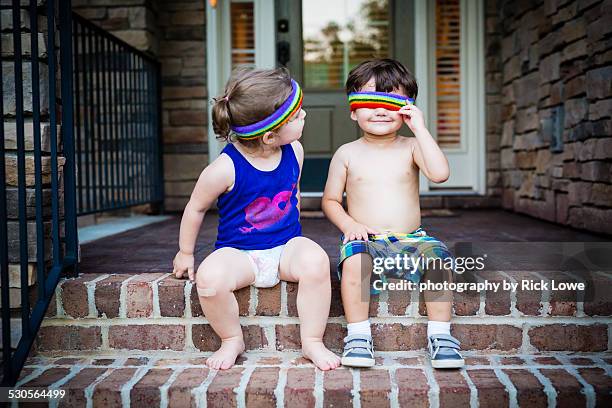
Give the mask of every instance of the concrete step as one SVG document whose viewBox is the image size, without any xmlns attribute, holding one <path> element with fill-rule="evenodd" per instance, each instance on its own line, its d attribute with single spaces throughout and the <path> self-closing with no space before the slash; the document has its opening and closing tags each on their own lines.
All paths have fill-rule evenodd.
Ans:
<svg viewBox="0 0 612 408">
<path fill-rule="evenodd" d="M 162 272 L 139 274 L 84 274 L 77 278 L 62 281 L 38 335 L 36 349 L 40 351 L 67 350 L 144 350 L 213 351 L 221 344 L 202 314 L 194 284 Z M 490 291 L 455 293 L 452 332 L 461 342 L 464 350 L 486 350 L 528 353 L 543 351 L 612 351 L 612 296 L 600 296 L 588 301 L 584 291 L 551 292 L 539 290 L 512 291 Z M 250 286 L 236 292 L 248 350 L 300 350 L 299 323 L 296 306 L 297 284 L 283 282 L 273 288 L 259 289 Z M 377 350 L 384 351 L 422 350 L 426 345 L 426 311 L 417 291 L 386 291 L 372 298 L 370 313 Z M 341 350 L 346 325 L 340 300 L 339 283 L 333 280 L 332 304 L 324 341 L 332 349 Z M 550 272 L 544 277 L 533 272 L 479 272 L 481 278 L 491 281 L 511 281 L 552 279 Z M 602 273 L 593 275 L 591 285 L 610 289 L 610 276 Z M 557 273 L 556 280 L 577 281 L 572 275 Z"/>
<path fill-rule="evenodd" d="M 612 358 L 609 353 L 553 353 L 502 355 L 465 352 L 466 368 L 459 370 L 433 370 L 422 352 L 377 352 L 376 365 L 371 369 L 353 369 L 341 368 L 326 372 L 318 370 L 298 353 L 286 352 L 248 352 L 242 355 L 233 368 L 223 371 L 209 370 L 205 365 L 206 353 L 155 352 L 129 354 L 71 354 L 33 357 L 28 360 L 17 385 L 21 387 L 37 387 L 66 390 L 66 395 L 57 405 L 64 407 L 189 407 L 250 406 L 304 407 L 323 406 L 350 407 L 415 407 L 438 406 L 442 407 L 575 406 L 612 406 Z"/>
</svg>

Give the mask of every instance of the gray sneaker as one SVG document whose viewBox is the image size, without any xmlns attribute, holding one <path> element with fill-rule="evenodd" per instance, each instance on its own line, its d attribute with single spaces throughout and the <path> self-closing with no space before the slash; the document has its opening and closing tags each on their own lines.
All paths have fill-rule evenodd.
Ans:
<svg viewBox="0 0 612 408">
<path fill-rule="evenodd" d="M 344 349 L 341 361 L 342 365 L 354 367 L 371 367 L 375 365 L 375 360 L 373 354 L 373 344 L 371 336 L 360 334 L 344 337 Z"/>
<path fill-rule="evenodd" d="M 428 340 L 428 349 L 432 367 L 435 368 L 461 368 L 465 365 L 464 360 L 459 352 L 460 348 L 460 342 L 451 335 L 443 334 L 437 334 L 429 337 Z"/>
</svg>

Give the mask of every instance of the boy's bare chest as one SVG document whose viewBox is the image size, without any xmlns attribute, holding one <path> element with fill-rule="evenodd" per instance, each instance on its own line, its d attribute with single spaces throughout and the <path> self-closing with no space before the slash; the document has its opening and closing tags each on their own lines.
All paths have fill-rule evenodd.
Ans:
<svg viewBox="0 0 612 408">
<path fill-rule="evenodd" d="M 366 152 L 361 152 L 355 159 L 351 161 L 348 167 L 347 183 L 374 183 L 378 184 L 401 183 L 409 182 L 417 179 L 418 174 L 410 153 L 404 150 L 397 152 L 384 151 Z"/>
</svg>

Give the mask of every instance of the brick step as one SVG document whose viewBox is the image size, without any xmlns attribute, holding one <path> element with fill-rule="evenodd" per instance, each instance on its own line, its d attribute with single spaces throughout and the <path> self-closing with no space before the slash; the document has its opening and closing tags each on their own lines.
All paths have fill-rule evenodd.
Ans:
<svg viewBox="0 0 612 408">
<path fill-rule="evenodd" d="M 76 318 L 97 317 L 107 318 L 200 317 L 202 313 L 197 294 L 195 284 L 183 279 L 177 279 L 169 273 L 144 273 L 140 274 L 82 274 L 79 278 L 62 281 L 56 292 L 56 301 L 51 304 L 48 316 Z M 494 317 L 498 316 L 569 317 L 612 317 L 612 277 L 605 273 L 593 274 L 589 284 L 594 293 L 579 291 L 506 290 L 479 292 L 474 291 L 454 293 L 453 316 Z M 272 288 L 258 289 L 254 287 L 243 288 L 235 292 L 238 302 L 240 316 L 297 316 L 296 302 L 298 287 L 296 283 L 282 282 Z M 408 317 L 426 316 L 426 308 L 418 291 L 389 290 L 371 298 L 370 317 Z M 568 282 L 577 282 L 576 278 L 564 273 L 546 273 L 546 276 L 533 272 L 479 272 L 480 277 L 490 282 L 554 280 Z M 329 317 L 339 317 L 344 315 L 341 300 L 339 282 L 332 279 L 332 302 Z"/>
<path fill-rule="evenodd" d="M 214 351 L 221 343 L 203 317 L 193 284 L 164 273 L 151 273 L 138 275 L 97 275 L 85 274 L 76 279 L 63 280 L 58 288 L 55 301 L 42 325 L 35 348 L 40 351 L 65 350 L 143 350 Z M 532 306 L 523 308 L 517 299 L 503 293 L 475 294 L 470 302 L 467 295 L 458 294 L 455 299 L 452 333 L 461 341 L 464 350 L 486 350 L 529 353 L 537 351 L 610 351 L 609 335 L 612 324 L 608 303 L 602 303 L 596 311 L 604 316 L 589 316 L 587 303 L 559 301 L 526 291 L 532 298 Z M 242 323 L 248 350 L 300 350 L 299 321 L 295 304 L 297 284 L 282 283 L 273 288 L 266 289 L 246 288 L 237 292 Z M 386 292 L 373 298 L 371 312 L 375 345 L 379 351 L 422 350 L 426 345 L 426 316 L 419 298 L 408 299 L 408 292 Z M 340 351 L 346 330 L 336 281 L 333 304 L 324 340 L 328 347 Z M 472 312 L 464 313 L 469 308 Z"/>
<path fill-rule="evenodd" d="M 59 403 L 60 407 L 110 406 L 152 407 L 282 406 L 301 407 L 324 406 L 350 407 L 419 406 L 461 407 L 465 406 L 496 407 L 519 406 L 523 407 L 564 405 L 569 406 L 612 406 L 612 358 L 609 353 L 502 355 L 465 354 L 466 368 L 459 370 L 433 370 L 422 353 L 408 352 L 377 353 L 375 368 L 362 370 L 342 368 L 325 372 L 316 369 L 296 352 L 277 353 L 249 352 L 240 357 L 235 367 L 224 371 L 209 370 L 205 365 L 206 354 L 158 352 L 125 355 L 109 354 L 81 354 L 33 357 L 27 361 L 17 386 L 66 390 L 66 396 Z"/>
</svg>

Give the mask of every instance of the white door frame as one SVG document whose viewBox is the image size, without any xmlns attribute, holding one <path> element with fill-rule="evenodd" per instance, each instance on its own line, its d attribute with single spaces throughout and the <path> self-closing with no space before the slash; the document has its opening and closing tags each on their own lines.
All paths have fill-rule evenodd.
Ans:
<svg viewBox="0 0 612 408">
<path fill-rule="evenodd" d="M 255 62 L 256 68 L 263 69 L 274 68 L 276 64 L 276 51 L 275 25 L 269 22 L 274 20 L 274 0 L 218 0 L 215 8 L 206 0 L 206 45 L 208 105 L 207 113 L 208 117 L 208 148 L 209 162 L 213 161 L 220 153 L 223 148 L 223 142 L 216 139 L 212 124 L 212 98 L 222 94 L 226 83 L 230 76 L 232 67 L 231 60 L 230 2 L 250 2 L 254 3 L 255 37 Z"/>
<path fill-rule="evenodd" d="M 461 0 L 461 118 L 462 147 L 458 149 L 446 149 L 448 154 L 470 150 L 474 159 L 465 164 L 472 167 L 472 190 L 459 190 L 430 189 L 430 183 L 421 173 L 420 184 L 420 191 L 422 195 L 477 194 L 485 195 L 486 189 L 486 167 L 485 162 L 486 148 L 484 66 L 484 6 L 482 0 Z M 434 57 L 431 42 L 436 37 L 430 34 L 434 30 L 432 7 L 428 5 L 428 0 L 414 0 L 415 22 L 415 76 L 420 83 L 425 85 L 427 92 L 419 92 L 419 106 L 423 111 L 432 132 L 435 138 L 435 127 L 430 125 L 436 122 L 435 107 L 435 78 L 431 75 Z"/>
</svg>

